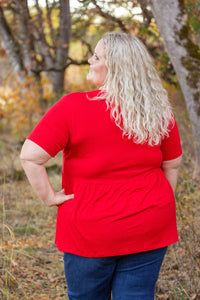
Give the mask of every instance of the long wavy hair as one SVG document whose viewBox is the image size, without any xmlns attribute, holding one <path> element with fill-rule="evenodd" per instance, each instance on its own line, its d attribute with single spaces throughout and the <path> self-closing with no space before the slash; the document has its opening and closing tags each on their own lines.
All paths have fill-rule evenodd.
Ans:
<svg viewBox="0 0 200 300">
<path fill-rule="evenodd" d="M 104 45 L 106 60 L 106 64 L 108 71 L 104 84 L 100 89 L 101 91 L 97 98 L 100 99 L 106 99 L 107 106 L 111 111 L 111 116 L 114 120 L 117 126 L 122 129 L 123 134 L 133 139 L 135 143 L 147 143 L 151 146 L 159 144 L 163 137 L 168 136 L 169 129 L 169 124 L 172 119 L 172 115 L 171 108 L 166 90 L 163 87 L 157 71 L 154 66 L 153 60 L 142 42 L 134 36 L 124 33 L 107 32 L 102 38 Z"/>
</svg>

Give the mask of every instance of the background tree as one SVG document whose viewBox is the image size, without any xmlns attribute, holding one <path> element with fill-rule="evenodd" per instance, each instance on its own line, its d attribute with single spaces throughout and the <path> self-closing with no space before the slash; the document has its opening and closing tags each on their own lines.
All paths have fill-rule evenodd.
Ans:
<svg viewBox="0 0 200 300">
<path fill-rule="evenodd" d="M 166 49 L 176 72 L 185 100 L 188 112 L 193 125 L 193 129 L 197 142 L 197 147 L 199 162 L 200 160 L 200 49 L 198 45 L 198 37 L 200 25 L 199 1 L 168 0 L 167 2 L 164 0 L 152 0 L 150 2 L 152 11 L 164 43 Z M 191 15 L 191 11 L 196 11 L 196 15 Z"/>
<path fill-rule="evenodd" d="M 27 0 L 18 0 L 12 1 L 2 1 L 0 5 L 0 29 L 1 43 L 7 54 L 14 70 L 19 80 L 23 80 L 26 75 L 34 76 L 39 82 L 41 73 L 45 71 L 51 79 L 54 91 L 58 92 L 63 88 L 64 74 L 67 63 L 70 39 L 71 35 L 71 20 L 69 0 L 50 1 L 46 0 L 46 5 L 45 9 L 39 5 L 39 1 L 35 0 L 35 7 L 29 7 Z M 53 19 L 57 13 L 57 24 Z"/>
</svg>

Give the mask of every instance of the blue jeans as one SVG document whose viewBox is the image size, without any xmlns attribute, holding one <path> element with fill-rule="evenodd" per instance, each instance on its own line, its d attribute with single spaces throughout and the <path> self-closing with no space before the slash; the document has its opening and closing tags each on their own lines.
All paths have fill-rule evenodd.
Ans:
<svg viewBox="0 0 200 300">
<path fill-rule="evenodd" d="M 156 281 L 157 281 L 160 269 L 167 247 L 158 249 L 134 254 L 110 257 L 92 258 L 83 257 L 64 252 L 64 261 L 65 275 L 68 288 L 68 294 L 69 300 L 110 300 L 112 291 L 112 300 L 154 300 L 154 292 Z"/>
</svg>

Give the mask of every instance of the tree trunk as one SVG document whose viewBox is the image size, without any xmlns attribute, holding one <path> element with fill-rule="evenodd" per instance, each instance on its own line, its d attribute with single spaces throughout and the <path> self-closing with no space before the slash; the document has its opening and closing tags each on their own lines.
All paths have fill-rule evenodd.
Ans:
<svg viewBox="0 0 200 300">
<path fill-rule="evenodd" d="M 16 74 L 19 81 L 23 80 L 24 76 L 23 71 L 23 63 L 20 54 L 20 47 L 18 43 L 14 38 L 12 33 L 8 25 L 4 16 L 3 10 L 0 5 L 0 28 L 1 42 L 2 46 L 5 50 L 8 56 L 11 63 L 13 69 Z"/>
<path fill-rule="evenodd" d="M 200 54 L 198 45 L 195 45 L 190 38 L 190 34 L 183 3 L 181 0 L 151 0 L 151 8 L 162 38 L 164 44 L 177 75 L 185 100 L 190 119 L 193 125 L 193 131 L 197 141 L 197 150 L 199 162 L 200 162 Z"/>
<path fill-rule="evenodd" d="M 66 63 L 68 56 L 69 46 L 71 35 L 71 20 L 70 9 L 69 0 L 60 0 L 60 15 L 59 30 L 58 43 L 56 51 L 56 55 L 55 68 L 56 70 L 60 70 L 59 73 L 53 72 L 52 76 L 51 77 L 53 80 L 53 87 L 54 91 L 59 92 L 63 89 L 64 83 L 64 79 L 65 71 L 63 67 L 67 64 Z"/>
<path fill-rule="evenodd" d="M 63 71 L 52 71 L 48 72 L 48 75 L 51 80 L 53 88 L 53 91 L 57 93 L 61 92 L 63 89 L 64 84 L 65 70 L 61 70 Z"/>
</svg>

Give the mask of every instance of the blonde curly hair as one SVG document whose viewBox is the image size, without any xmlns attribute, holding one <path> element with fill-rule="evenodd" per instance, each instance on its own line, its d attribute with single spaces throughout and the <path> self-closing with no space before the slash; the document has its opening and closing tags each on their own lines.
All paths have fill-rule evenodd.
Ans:
<svg viewBox="0 0 200 300">
<path fill-rule="evenodd" d="M 162 138 L 168 136 L 169 124 L 172 119 L 172 115 L 171 108 L 166 90 L 163 87 L 161 81 L 153 63 L 152 59 L 143 43 L 137 38 L 129 34 L 123 33 L 108 32 L 102 38 L 104 45 L 106 60 L 106 64 L 108 71 L 104 84 L 100 89 L 101 91 L 97 98 L 100 99 L 106 99 L 107 107 L 111 108 L 111 116 L 114 120 L 117 126 L 123 130 L 123 134 L 133 139 L 135 143 L 147 143 L 151 146 L 159 144 Z"/>
</svg>

